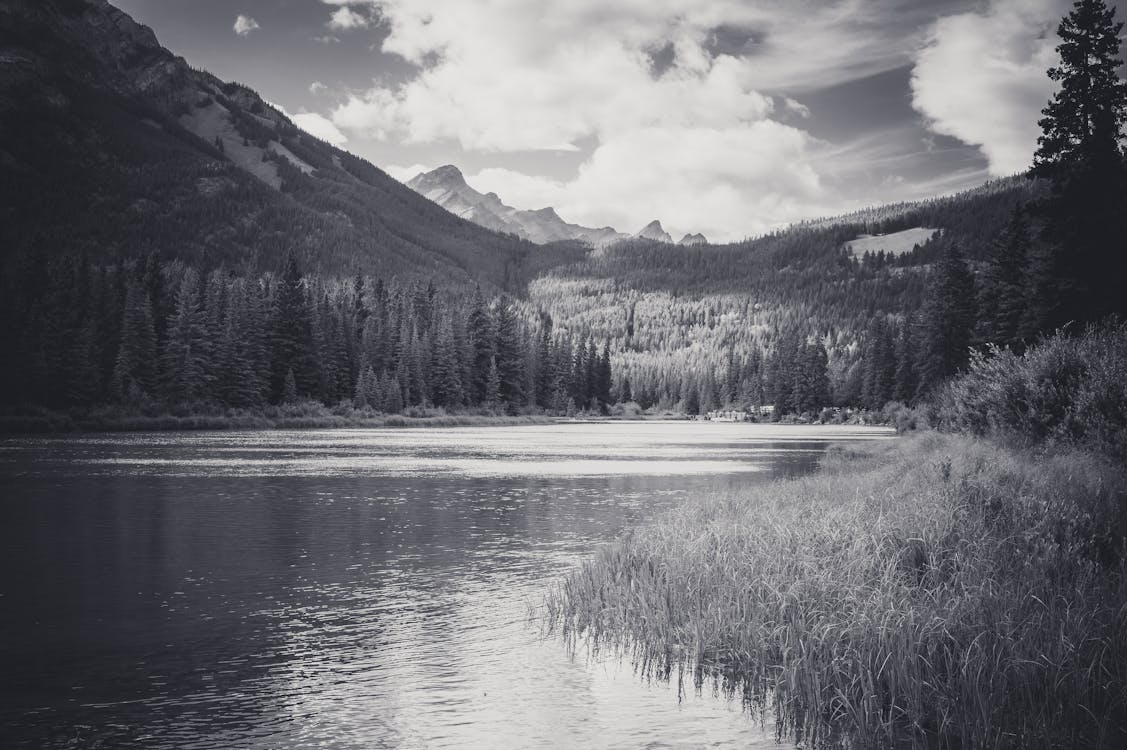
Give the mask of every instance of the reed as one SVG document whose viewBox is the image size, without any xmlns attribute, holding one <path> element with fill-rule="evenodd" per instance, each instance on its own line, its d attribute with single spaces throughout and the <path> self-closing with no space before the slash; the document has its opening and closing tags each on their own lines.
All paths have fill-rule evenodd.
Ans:
<svg viewBox="0 0 1127 750">
<path fill-rule="evenodd" d="M 545 599 L 546 623 L 576 646 L 627 654 L 647 674 L 668 677 L 681 669 L 741 696 L 748 707 L 773 714 L 777 734 L 814 747 L 903 748 L 1127 748 L 1127 482 L 1121 467 L 1088 454 L 1034 456 L 970 437 L 930 432 L 876 448 L 832 450 L 818 475 L 698 500 L 649 525 L 628 533 L 556 585 Z"/>
</svg>

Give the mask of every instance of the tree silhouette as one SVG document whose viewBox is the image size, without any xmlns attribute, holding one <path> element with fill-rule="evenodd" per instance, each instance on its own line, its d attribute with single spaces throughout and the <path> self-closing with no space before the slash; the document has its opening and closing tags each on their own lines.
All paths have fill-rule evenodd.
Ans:
<svg viewBox="0 0 1127 750">
<path fill-rule="evenodd" d="M 1102 0 L 1078 0 L 1058 28 L 1061 64 L 1048 70 L 1049 77 L 1061 86 L 1043 112 L 1042 129 L 1031 175 L 1050 179 L 1053 191 L 1041 207 L 1045 220 L 1044 235 L 1054 256 L 1041 262 L 1057 280 L 1057 300 L 1036 300 L 1037 304 L 1050 308 L 1041 316 L 1045 327 L 1055 327 L 1071 321 L 1084 322 L 1127 311 L 1127 299 L 1120 287 L 1127 262 L 1123 249 L 1127 219 L 1127 176 L 1121 144 L 1127 116 L 1127 83 L 1119 78 L 1121 33 L 1124 23 L 1115 21 L 1115 11 Z"/>
</svg>

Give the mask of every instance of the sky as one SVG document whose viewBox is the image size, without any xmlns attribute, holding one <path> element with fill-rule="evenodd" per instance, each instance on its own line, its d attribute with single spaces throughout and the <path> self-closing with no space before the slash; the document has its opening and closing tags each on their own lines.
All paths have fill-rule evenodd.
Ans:
<svg viewBox="0 0 1127 750">
<path fill-rule="evenodd" d="M 155 31 L 164 46 L 219 77 L 249 85 L 315 135 L 368 159 L 402 181 L 445 163 L 457 165 L 472 186 L 522 209 L 552 205 L 567 221 L 634 232 L 657 218 L 673 236 L 701 231 L 712 241 L 735 241 L 799 221 L 884 203 L 946 194 L 1027 169 L 1036 146 L 1039 113 L 1055 89 L 1044 71 L 1056 62 L 1056 26 L 1071 4 L 1066 0 L 110 0 Z"/>
</svg>

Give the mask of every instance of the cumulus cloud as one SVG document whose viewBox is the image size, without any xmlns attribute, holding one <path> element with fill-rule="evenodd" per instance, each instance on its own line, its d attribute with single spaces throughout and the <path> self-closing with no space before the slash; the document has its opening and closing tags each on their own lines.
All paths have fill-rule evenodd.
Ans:
<svg viewBox="0 0 1127 750">
<path fill-rule="evenodd" d="M 346 143 L 348 139 L 329 119 L 320 114 L 303 111 L 293 115 L 281 105 L 268 100 L 266 103 L 288 118 L 296 125 L 309 134 L 335 146 L 340 146 Z"/>
<path fill-rule="evenodd" d="M 399 181 L 405 183 L 421 173 L 432 171 L 436 167 L 417 163 L 408 166 L 396 165 L 386 165 L 382 167 L 390 176 Z"/>
<path fill-rule="evenodd" d="M 909 64 L 923 40 L 921 30 L 948 6 L 965 7 L 965 0 L 773 0 L 567 0 L 323 0 L 351 11 L 364 5 L 387 32 L 380 41 L 382 52 L 399 56 L 417 68 L 406 80 L 380 79 L 366 90 L 352 92 L 331 112 L 332 123 L 348 134 L 408 145 L 456 145 L 468 152 L 572 151 L 584 155 L 577 172 L 565 181 L 503 169 L 481 171 L 477 188 L 494 191 L 516 206 L 553 205 L 570 221 L 635 229 L 658 217 L 673 231 L 702 231 L 716 239 L 738 239 L 836 206 L 815 160 L 822 147 L 803 130 L 812 115 L 795 97 L 807 91 Z"/>
<path fill-rule="evenodd" d="M 804 216 L 823 197 L 823 187 L 810 157 L 811 139 L 801 131 L 766 119 L 744 127 L 648 127 L 598 146 L 573 180 L 555 180 L 505 169 L 486 169 L 466 177 L 477 190 L 497 192 L 507 203 L 521 207 L 554 206 L 566 220 L 593 226 L 609 225 L 632 233 L 657 217 L 672 234 L 702 231 L 713 240 L 729 241 L 764 232 Z"/>
<path fill-rule="evenodd" d="M 335 146 L 341 146 L 347 142 L 347 137 L 327 118 L 320 114 L 308 112 L 291 115 L 290 118 L 297 126 L 311 135 Z"/>
<path fill-rule="evenodd" d="M 1039 113 L 1054 92 L 1054 85 L 1044 73 L 1057 62 L 1055 29 L 1070 4 L 1067 0 L 991 0 L 983 10 L 943 17 L 931 27 L 926 46 L 920 51 L 912 75 L 913 106 L 929 119 L 929 126 L 936 132 L 951 136 L 980 148 L 993 175 L 1009 175 L 1029 168 L 1036 147 Z"/>
<path fill-rule="evenodd" d="M 233 25 L 233 29 L 236 34 L 240 36 L 246 37 L 252 32 L 260 28 L 259 23 L 253 18 L 243 14 L 239 14 L 236 19 Z"/>
</svg>

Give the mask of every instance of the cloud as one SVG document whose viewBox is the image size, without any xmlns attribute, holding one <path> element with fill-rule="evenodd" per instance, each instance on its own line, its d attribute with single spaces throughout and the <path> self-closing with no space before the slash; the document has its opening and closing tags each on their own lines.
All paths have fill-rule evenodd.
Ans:
<svg viewBox="0 0 1127 750">
<path fill-rule="evenodd" d="M 370 19 L 366 16 L 353 10 L 347 5 L 343 5 L 331 14 L 327 27 L 336 30 L 348 30 L 367 27 L 370 23 Z"/>
<path fill-rule="evenodd" d="M 525 209 L 553 205 L 566 220 L 592 226 L 610 225 L 632 233 L 657 217 L 672 234 L 702 231 L 712 240 L 729 241 L 764 232 L 803 217 L 823 198 L 823 186 L 810 158 L 811 140 L 804 132 L 766 119 L 744 127 L 647 127 L 599 145 L 572 180 L 554 180 L 504 169 L 485 169 L 466 178 L 477 190 L 496 192 L 508 203 Z"/>
<path fill-rule="evenodd" d="M 314 81 L 309 85 L 308 89 L 311 94 L 316 95 L 320 94 L 328 90 L 328 86 L 320 81 Z"/>
<path fill-rule="evenodd" d="M 297 126 L 311 135 L 335 146 L 341 146 L 349 140 L 329 119 L 318 113 L 306 112 L 290 116 L 290 118 Z"/>
<path fill-rule="evenodd" d="M 799 100 L 804 92 L 911 64 L 924 39 L 922 32 L 939 14 L 967 6 L 963 0 L 653 0 L 323 0 L 342 9 L 366 6 L 387 32 L 378 42 L 383 53 L 400 57 L 415 68 L 406 78 L 378 78 L 369 89 L 350 92 L 331 113 L 332 122 L 344 133 L 412 147 L 453 146 L 478 154 L 571 151 L 583 157 L 574 175 L 549 177 L 502 168 L 478 173 L 482 190 L 493 190 L 516 207 L 554 206 L 570 221 L 635 229 L 658 217 L 674 232 L 702 231 L 714 239 L 735 239 L 835 209 L 847 202 L 838 179 L 824 180 L 818 158 L 826 147 L 803 130 L 816 118 Z"/>
<path fill-rule="evenodd" d="M 1057 63 L 1055 27 L 1068 8 L 1068 0 L 992 0 L 982 11 L 945 16 L 932 25 L 926 44 L 918 55 L 911 80 L 913 106 L 928 118 L 930 129 L 979 147 L 988 161 L 991 174 L 998 176 L 1024 171 L 1030 166 L 1040 130 L 1038 125 L 1039 113 L 1054 92 L 1054 83 L 1047 78 L 1046 69 Z"/>
<path fill-rule="evenodd" d="M 386 165 L 383 168 L 390 176 L 399 181 L 405 183 L 421 173 L 428 172 L 434 169 L 434 166 L 419 164 L 413 164 L 408 166 L 392 165 Z"/>
<path fill-rule="evenodd" d="M 236 34 L 243 37 L 247 36 L 252 32 L 260 28 L 259 23 L 253 18 L 239 13 L 233 25 L 233 29 Z"/>
<path fill-rule="evenodd" d="M 279 104 L 266 100 L 267 104 L 288 118 L 297 126 L 311 135 L 335 146 L 340 146 L 346 143 L 348 139 L 329 119 L 320 114 L 308 112 L 300 112 L 296 114 L 292 114 L 285 108 Z"/>
</svg>

